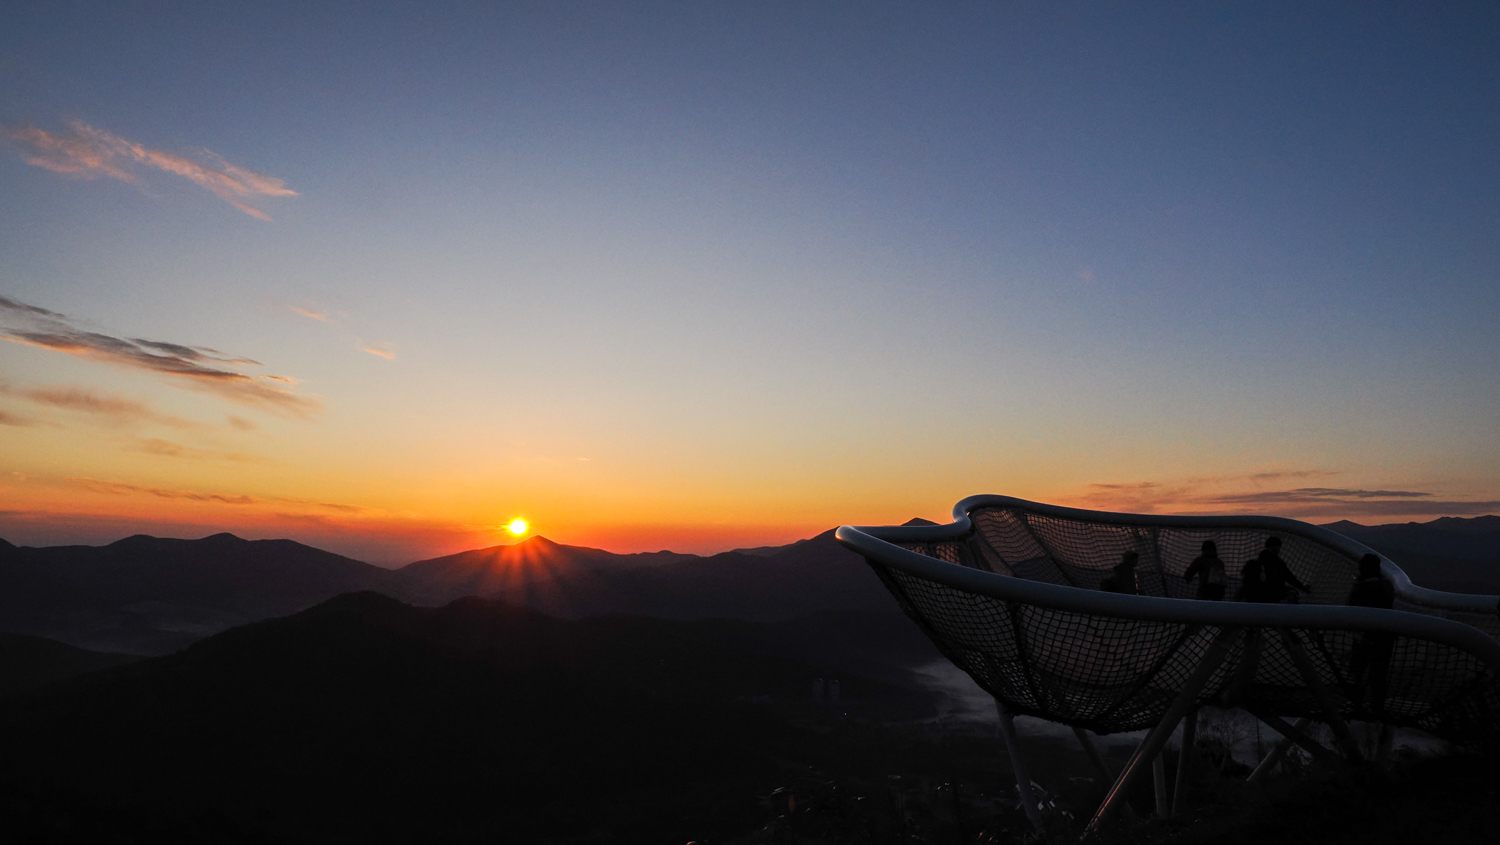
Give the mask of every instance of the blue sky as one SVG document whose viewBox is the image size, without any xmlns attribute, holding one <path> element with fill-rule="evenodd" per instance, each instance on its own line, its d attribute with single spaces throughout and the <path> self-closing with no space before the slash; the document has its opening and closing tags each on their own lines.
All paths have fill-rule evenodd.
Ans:
<svg viewBox="0 0 1500 845">
<path fill-rule="evenodd" d="M 48 537 L 170 504 L 169 523 L 285 533 L 303 526 L 225 508 L 184 514 L 175 501 L 102 494 L 75 513 L 54 502 L 82 476 L 127 488 L 338 501 L 367 522 L 324 516 L 318 539 L 334 542 L 375 522 L 464 539 L 525 511 L 541 530 L 620 548 L 794 537 L 803 529 L 941 513 L 960 496 L 989 491 L 1108 507 L 1212 511 L 1263 494 L 1261 509 L 1305 518 L 1428 516 L 1493 511 L 1500 497 L 1500 12 L 1489 5 L 1096 4 L 17 5 L 0 35 L 0 293 L 96 330 L 228 350 L 296 378 L 320 410 L 299 420 L 271 416 L 249 434 L 140 431 L 122 441 L 100 419 L 77 420 L 18 391 L 61 385 L 203 416 L 228 413 L 203 396 L 122 363 L 10 343 L 0 349 L 12 425 L 11 494 L 36 504 L 0 534 Z M 165 157 L 128 159 L 130 180 L 31 164 L 39 137 L 134 145 Z M 208 189 L 169 170 L 183 160 L 267 179 Z M 172 434 L 179 460 L 122 458 L 142 440 Z M 254 471 L 181 457 L 255 452 Z"/>
</svg>

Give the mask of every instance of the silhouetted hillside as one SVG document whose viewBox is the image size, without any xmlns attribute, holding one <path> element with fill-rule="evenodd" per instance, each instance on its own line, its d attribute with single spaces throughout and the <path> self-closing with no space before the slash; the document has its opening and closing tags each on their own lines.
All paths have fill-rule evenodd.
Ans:
<svg viewBox="0 0 1500 845">
<path fill-rule="evenodd" d="M 511 602 L 561 616 L 576 617 L 634 610 L 629 583 L 639 571 L 700 559 L 695 556 L 666 552 L 620 555 L 596 549 L 558 544 L 538 535 L 515 544 L 473 550 L 408 564 L 392 573 L 391 589 L 404 599 L 425 605 L 440 605 L 465 596 L 503 597 Z"/>
<path fill-rule="evenodd" d="M 297 615 L 227 631 L 179 653 L 0 701 L 0 811 L 15 836 L 66 841 L 196 839 L 204 841 L 590 841 L 679 841 L 743 830 L 761 814 L 755 795 L 811 764 L 859 761 L 877 748 L 849 747 L 830 730 L 845 721 L 811 703 L 811 681 L 824 671 L 815 663 L 768 653 L 748 623 L 678 622 L 619 617 L 567 622 L 499 603 L 467 598 L 443 608 L 414 608 L 372 592 L 344 596 Z M 914 717 L 933 712 L 930 694 L 844 675 L 842 711 L 884 717 Z"/>
<path fill-rule="evenodd" d="M 199 540 L 168 540 L 136 536 L 102 547 L 17 548 L 0 540 L 0 630 L 42 636 L 87 648 L 143 654 L 164 654 L 233 625 L 292 613 L 345 592 L 373 589 L 422 605 L 437 606 L 464 596 L 496 597 L 567 619 L 621 613 L 676 619 L 727 618 L 786 623 L 838 617 L 851 627 L 850 643 L 883 636 L 888 625 L 904 625 L 896 605 L 862 560 L 837 544 L 830 531 L 789 545 L 735 551 L 704 557 L 664 552 L 625 555 L 555 543 L 542 537 L 413 563 L 392 572 L 286 540 L 249 542 L 224 533 Z M 1418 583 L 1439 588 L 1488 592 L 1500 590 L 1500 516 L 1378 526 L 1337 523 L 1330 527 L 1382 551 L 1402 564 Z"/>
<path fill-rule="evenodd" d="M 1399 564 L 1418 584 L 1439 589 L 1489 593 L 1500 592 L 1500 516 L 1483 516 L 1472 518 L 1447 517 L 1424 523 L 1411 523 L 1370 526 L 1344 521 L 1327 526 L 1380 552 Z"/>
<path fill-rule="evenodd" d="M 569 618 L 608 613 L 628 613 L 666 618 L 728 618 L 767 621 L 792 619 L 818 613 L 851 611 L 894 615 L 899 613 L 893 600 L 859 557 L 841 548 L 830 531 L 783 547 L 700 557 L 667 553 L 627 556 L 557 544 L 539 537 L 511 546 L 500 546 L 410 564 L 396 572 L 393 588 L 406 600 L 433 605 L 467 595 L 496 597 Z"/>
<path fill-rule="evenodd" d="M 89 651 L 39 637 L 0 633 L 0 696 L 31 689 L 76 676 L 128 663 L 138 659 L 133 656 Z"/>
<path fill-rule="evenodd" d="M 195 540 L 163 539 L 136 535 L 105 546 L 0 547 L 0 630 L 42 636 L 87 648 L 143 654 L 163 654 L 231 626 L 296 612 L 344 592 L 383 587 L 391 576 L 386 570 L 287 540 L 247 541 L 226 533 Z"/>
</svg>

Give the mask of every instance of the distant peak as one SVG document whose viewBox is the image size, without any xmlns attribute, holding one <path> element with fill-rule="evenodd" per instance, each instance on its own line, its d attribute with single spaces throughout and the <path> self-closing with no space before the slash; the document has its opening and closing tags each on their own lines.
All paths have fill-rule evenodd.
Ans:
<svg viewBox="0 0 1500 845">
<path fill-rule="evenodd" d="M 341 594 L 329 599 L 310 609 L 308 613 L 323 613 L 352 610 L 365 611 L 374 611 L 398 608 L 410 608 L 407 604 L 384 593 L 372 590 L 361 590 Z"/>
<path fill-rule="evenodd" d="M 919 517 L 914 517 L 901 524 L 904 527 L 928 527 L 938 525 L 938 523 Z"/>
<path fill-rule="evenodd" d="M 222 543 L 227 542 L 247 542 L 238 536 L 228 532 L 221 532 L 202 538 L 202 541 L 209 542 L 208 541 Z"/>
<path fill-rule="evenodd" d="M 160 538 L 145 534 L 135 534 L 123 538 L 107 545 L 111 547 L 126 546 L 136 546 L 144 544 L 160 542 Z"/>
</svg>

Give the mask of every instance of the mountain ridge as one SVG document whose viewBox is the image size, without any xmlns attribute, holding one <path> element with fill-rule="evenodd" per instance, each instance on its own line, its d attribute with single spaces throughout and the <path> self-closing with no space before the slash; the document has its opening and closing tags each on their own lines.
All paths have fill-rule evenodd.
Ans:
<svg viewBox="0 0 1500 845">
<path fill-rule="evenodd" d="M 247 540 L 225 531 L 192 540 L 135 534 L 102 546 L 23 547 L 0 540 L 0 631 L 39 636 L 97 651 L 163 655 L 229 627 L 299 611 L 342 593 L 372 589 L 415 604 L 439 606 L 468 595 L 507 599 L 566 619 L 626 613 L 671 619 L 724 618 L 772 622 L 848 612 L 861 619 L 896 619 L 901 611 L 861 558 L 840 546 L 830 530 L 785 545 L 732 550 L 704 556 L 665 551 L 628 554 L 558 543 L 544 536 L 415 561 L 392 571 L 288 539 Z M 1370 526 L 1344 521 L 1326 526 L 1390 556 L 1424 587 L 1493 593 L 1500 578 L 1500 516 Z"/>
</svg>

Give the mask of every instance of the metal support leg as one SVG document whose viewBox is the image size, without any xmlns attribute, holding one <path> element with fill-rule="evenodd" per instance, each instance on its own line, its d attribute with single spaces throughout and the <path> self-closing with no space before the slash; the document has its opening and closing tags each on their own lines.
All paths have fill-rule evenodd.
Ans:
<svg viewBox="0 0 1500 845">
<path fill-rule="evenodd" d="M 1323 746 L 1306 734 L 1303 728 L 1312 720 L 1303 718 L 1296 727 L 1272 713 L 1249 709 L 1252 715 L 1306 751 L 1314 757 L 1325 762 L 1336 763 L 1340 761 L 1338 755 Z"/>
<path fill-rule="evenodd" d="M 1341 749 L 1348 758 L 1355 761 L 1363 759 L 1355 739 L 1347 724 L 1342 717 L 1341 711 L 1332 693 L 1322 681 L 1293 633 L 1285 629 L 1280 629 L 1280 634 L 1294 663 L 1324 710 L 1327 720 Z"/>
<path fill-rule="evenodd" d="M 1183 799 L 1191 761 L 1195 754 L 1196 732 L 1198 721 L 1198 710 L 1194 709 L 1184 718 L 1171 808 L 1173 814 L 1180 812 L 1183 805 Z"/>
<path fill-rule="evenodd" d="M 1110 770 L 1098 749 L 1086 731 L 1075 726 L 1072 730 L 1089 760 L 1105 782 L 1112 782 L 1115 776 Z"/>
<path fill-rule="evenodd" d="M 1042 826 L 1040 811 L 1025 762 L 1022 755 L 1012 716 L 997 699 L 996 710 L 999 718 L 1000 730 L 1016 781 L 1018 797 L 1027 818 L 1036 830 L 1040 831 Z"/>
<path fill-rule="evenodd" d="M 1165 757 L 1163 753 L 1158 753 L 1152 761 L 1153 791 L 1155 812 L 1157 818 L 1169 818 L 1171 811 L 1169 800 L 1165 767 Z"/>
<path fill-rule="evenodd" d="M 1237 628 L 1224 628 L 1219 632 L 1158 723 L 1147 735 L 1130 757 L 1085 830 L 1085 834 L 1097 832 L 1103 822 L 1124 795 L 1147 761 L 1153 759 L 1163 748 L 1177 724 L 1187 712 L 1195 707 L 1198 695 L 1222 664 L 1233 642 L 1242 632 Z"/>
<path fill-rule="evenodd" d="M 1247 778 L 1248 784 L 1257 782 L 1274 769 L 1285 756 L 1286 752 L 1293 746 L 1294 740 L 1291 735 L 1283 734 L 1282 738 L 1273 748 L 1258 764 Z M 1302 718 L 1295 725 L 1291 726 L 1299 735 L 1310 722 L 1310 719 Z"/>
</svg>

